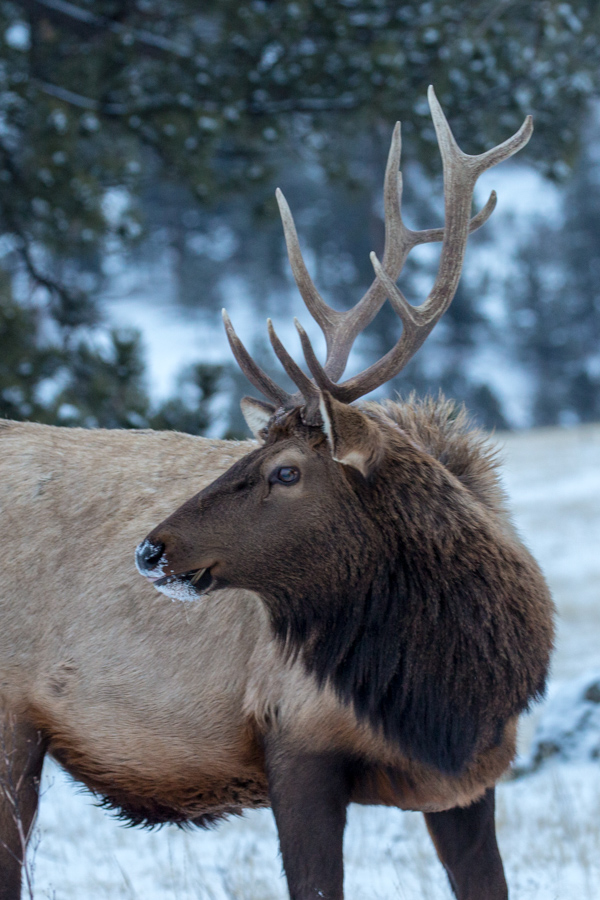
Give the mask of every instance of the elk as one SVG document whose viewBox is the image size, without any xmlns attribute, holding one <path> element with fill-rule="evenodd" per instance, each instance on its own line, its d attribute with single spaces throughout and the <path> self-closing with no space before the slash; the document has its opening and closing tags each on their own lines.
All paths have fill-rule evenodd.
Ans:
<svg viewBox="0 0 600 900">
<path fill-rule="evenodd" d="M 532 133 L 530 118 L 510 140 L 477 157 L 460 151 L 431 88 L 429 100 L 444 166 L 445 228 L 414 232 L 401 221 L 400 128 L 394 132 L 385 178 L 385 250 L 370 289 L 352 310 L 342 314 L 325 305 L 307 274 L 289 208 L 278 193 L 290 261 L 301 295 L 326 336 L 327 362 L 321 367 L 304 332 L 298 327 L 312 380 L 291 358 L 268 323 L 273 349 L 300 390 L 288 395 L 254 363 L 224 315 L 227 334 L 239 366 L 269 402 L 245 398 L 242 409 L 258 443 L 215 441 L 173 433 L 85 431 L 11 422 L 0 428 L 2 478 L 0 482 L 6 565 L 0 604 L 0 715 L 4 752 L 0 757 L 0 900 L 19 898 L 24 841 L 35 814 L 42 761 L 46 753 L 132 824 L 191 822 L 200 826 L 245 808 L 273 806 L 291 900 L 343 898 L 342 839 L 348 802 L 389 805 L 421 811 L 458 900 L 504 900 L 508 892 L 494 832 L 494 786 L 514 756 L 517 717 L 544 689 L 553 634 L 552 603 L 542 574 L 511 526 L 492 449 L 459 408 L 443 400 L 351 404 L 399 372 L 449 306 L 458 284 L 468 233 L 488 220 L 496 196 L 470 221 L 472 193 L 480 172 L 518 152 Z M 352 343 L 388 299 L 404 324 L 397 346 L 366 371 L 340 384 Z M 413 308 L 395 284 L 412 246 L 442 240 L 440 270 L 426 303 Z M 129 559 L 132 547 L 148 532 L 136 549 L 137 574 Z"/>
</svg>

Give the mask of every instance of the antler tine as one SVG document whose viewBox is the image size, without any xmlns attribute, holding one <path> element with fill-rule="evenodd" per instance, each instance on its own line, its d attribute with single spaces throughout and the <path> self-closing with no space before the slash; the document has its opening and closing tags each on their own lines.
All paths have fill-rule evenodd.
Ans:
<svg viewBox="0 0 600 900">
<path fill-rule="evenodd" d="M 418 326 L 421 322 L 420 310 L 412 306 L 406 299 L 404 295 L 396 283 L 389 278 L 378 259 L 375 253 L 371 251 L 370 259 L 376 275 L 386 290 L 387 296 L 390 300 L 392 306 L 401 319 L 405 329 Z"/>
<path fill-rule="evenodd" d="M 274 351 L 288 375 L 297 386 L 305 400 L 308 401 L 318 396 L 319 392 L 316 386 L 297 364 L 287 351 L 276 333 L 270 318 L 268 318 L 267 323 L 269 338 Z"/>
<path fill-rule="evenodd" d="M 305 359 L 319 389 L 331 392 L 331 386 L 335 386 L 331 381 L 318 361 L 309 338 L 298 319 L 294 317 L 294 323 L 300 338 Z"/>
<path fill-rule="evenodd" d="M 309 311 L 321 328 L 326 339 L 327 357 L 325 368 L 330 378 L 336 380 L 343 374 L 352 345 L 357 336 L 373 319 L 385 301 L 385 294 L 376 278 L 365 294 L 351 310 L 340 312 L 327 305 L 318 292 L 308 273 L 302 255 L 292 214 L 282 192 L 278 188 L 276 195 L 280 211 L 290 263 L 295 281 Z M 398 171 L 401 157 L 401 140 L 400 123 L 396 123 L 393 134 L 387 161 L 384 188 L 385 232 L 384 264 L 397 278 L 413 243 L 412 232 L 403 225 L 400 211 L 401 177 Z"/>
<path fill-rule="evenodd" d="M 292 395 L 280 388 L 254 361 L 236 334 L 227 312 L 223 308 L 222 316 L 229 343 L 234 356 L 243 373 L 260 392 L 279 407 L 290 408 L 297 404 L 300 395 Z"/>
<path fill-rule="evenodd" d="M 531 115 L 527 116 L 518 131 L 504 142 L 479 155 L 470 155 L 465 153 L 458 147 L 446 118 L 437 99 L 432 84 L 428 89 L 428 100 L 444 168 L 456 160 L 461 161 L 466 177 L 471 176 L 473 185 L 478 177 L 486 170 L 509 158 L 525 146 L 529 140 L 533 131 L 533 123 Z"/>
<path fill-rule="evenodd" d="M 411 307 L 390 277 L 386 266 L 372 260 L 377 278 L 389 297 L 393 307 L 403 321 L 403 332 L 397 344 L 380 360 L 358 375 L 341 384 L 335 384 L 317 361 L 306 333 L 301 333 L 302 344 L 308 366 L 320 388 L 328 391 L 339 400 L 348 403 L 380 386 L 398 373 L 418 349 L 451 302 L 458 286 L 469 232 L 469 216 L 475 182 L 482 172 L 518 152 L 528 141 L 533 129 L 531 117 L 527 117 L 518 132 L 506 141 L 477 157 L 466 154 L 458 147 L 431 85 L 428 97 L 443 164 L 446 223 L 443 230 L 442 252 L 438 272 L 432 289 L 426 301 L 418 307 Z M 494 192 L 477 218 L 487 219 L 496 205 Z"/>
<path fill-rule="evenodd" d="M 277 187 L 276 196 L 285 238 L 289 261 L 296 284 L 309 312 L 322 329 L 327 341 L 331 339 L 333 326 L 342 314 L 327 305 L 318 292 L 308 272 L 303 258 L 293 217 L 286 199 L 282 191 Z"/>
<path fill-rule="evenodd" d="M 384 267 L 397 278 L 411 249 L 413 241 L 413 232 L 406 227 L 402 219 L 401 208 L 403 184 L 402 175 L 399 170 L 401 157 L 401 125 L 398 121 L 394 128 L 386 165 L 383 194 L 385 238 L 383 260 Z M 324 369 L 332 380 L 337 381 L 344 371 L 351 348 L 358 334 L 366 328 L 378 313 L 387 298 L 376 278 L 363 296 L 353 307 L 344 314 L 332 354 L 328 356 Z"/>
</svg>

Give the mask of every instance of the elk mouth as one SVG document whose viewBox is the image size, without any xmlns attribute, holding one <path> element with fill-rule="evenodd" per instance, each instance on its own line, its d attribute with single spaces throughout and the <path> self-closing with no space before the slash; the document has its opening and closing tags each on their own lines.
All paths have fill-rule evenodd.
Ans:
<svg viewBox="0 0 600 900">
<path fill-rule="evenodd" d="M 211 567 L 206 567 L 201 569 L 191 570 L 180 574 L 163 576 L 156 579 L 152 579 L 152 583 L 155 588 L 173 599 L 192 601 L 207 593 L 213 582 Z"/>
</svg>

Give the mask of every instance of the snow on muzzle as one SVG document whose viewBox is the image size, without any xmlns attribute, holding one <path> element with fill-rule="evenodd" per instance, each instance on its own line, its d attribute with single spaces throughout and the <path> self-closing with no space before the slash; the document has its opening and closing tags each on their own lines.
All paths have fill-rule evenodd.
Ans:
<svg viewBox="0 0 600 900">
<path fill-rule="evenodd" d="M 152 583 L 157 590 L 173 599 L 187 601 L 195 601 L 210 588 L 213 580 L 209 567 L 178 573 L 168 573 L 169 564 L 163 543 L 154 543 L 146 539 L 137 546 L 135 553 L 135 564 L 139 573 Z"/>
</svg>

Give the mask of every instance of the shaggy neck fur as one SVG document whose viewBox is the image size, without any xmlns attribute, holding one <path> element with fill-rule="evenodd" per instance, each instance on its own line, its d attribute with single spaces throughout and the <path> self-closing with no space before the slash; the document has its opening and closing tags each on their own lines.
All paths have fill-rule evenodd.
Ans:
<svg viewBox="0 0 600 900">
<path fill-rule="evenodd" d="M 508 719 L 524 710 L 544 689 L 552 640 L 551 601 L 543 578 L 532 558 L 508 528 L 499 505 L 495 516 L 490 514 L 492 491 L 481 498 L 465 487 L 477 466 L 467 467 L 462 481 L 425 451 L 400 436 L 370 485 L 356 473 L 354 488 L 363 512 L 358 518 L 355 509 L 340 510 L 341 534 L 331 538 L 344 551 L 327 594 L 317 581 L 301 591 L 296 583 L 266 595 L 276 633 L 290 650 L 301 650 L 307 667 L 322 684 L 329 680 L 342 700 L 352 704 L 358 716 L 382 732 L 408 756 L 450 774 L 462 773 L 477 753 L 500 742 Z M 490 468 L 475 451 L 474 460 L 489 474 Z"/>
</svg>

